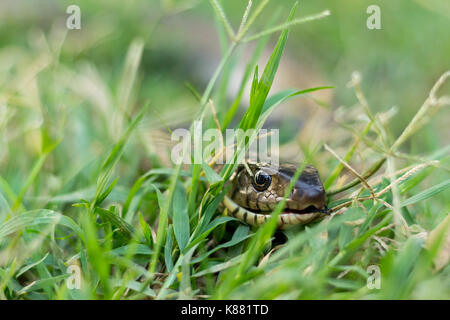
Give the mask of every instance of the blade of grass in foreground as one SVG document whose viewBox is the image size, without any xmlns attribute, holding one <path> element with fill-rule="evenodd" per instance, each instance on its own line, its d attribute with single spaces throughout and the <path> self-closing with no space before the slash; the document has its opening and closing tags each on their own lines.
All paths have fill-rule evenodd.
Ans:
<svg viewBox="0 0 450 320">
<path fill-rule="evenodd" d="M 160 210 L 156 240 L 154 251 L 149 268 L 149 272 L 153 274 L 156 269 L 162 245 L 165 240 L 166 236 L 168 221 L 168 216 L 173 200 L 176 186 L 179 174 L 181 167 L 181 163 L 176 167 L 176 171 L 174 175 L 172 175 L 167 197 L 164 202 L 165 203 L 160 203 Z"/>
<path fill-rule="evenodd" d="M 282 103 L 289 99 L 299 95 L 316 91 L 326 89 L 335 88 L 332 86 L 323 86 L 296 91 L 291 89 L 280 92 L 273 95 L 268 98 L 264 104 L 262 114 L 259 118 L 255 128 L 254 134 L 249 138 L 247 146 L 250 146 L 255 139 L 257 138 L 257 134 L 262 127 L 269 116 L 274 109 Z M 240 160 L 236 160 L 231 164 L 226 164 L 222 170 L 223 180 L 226 181 L 234 170 L 235 170 Z M 237 151 L 234 155 L 235 159 L 240 159 L 244 153 L 244 150 L 246 150 L 243 145 L 245 141 L 239 141 L 240 143 Z"/>
<path fill-rule="evenodd" d="M 104 247 L 101 246 L 98 236 L 98 228 L 95 219 L 100 205 L 112 190 L 117 179 L 110 183 L 114 170 L 123 153 L 126 144 L 129 138 L 143 117 L 149 106 L 149 103 L 147 103 L 128 127 L 117 143 L 112 149 L 103 164 L 100 170 L 99 176 L 97 180 L 97 186 L 95 195 L 81 218 L 84 234 L 83 238 L 89 259 L 95 273 L 100 279 L 101 288 L 103 289 L 103 297 L 109 300 L 112 296 L 112 289 L 109 277 L 111 267 L 110 260 L 106 254 L 111 248 L 112 244 L 111 240 L 104 242 Z M 92 279 L 94 275 L 88 273 L 86 276 Z M 124 224 L 124 230 L 128 230 L 129 226 Z M 123 223 L 121 220 L 115 219 L 116 222 Z M 110 231 L 105 228 L 105 235 Z M 108 219 L 112 220 L 110 214 Z"/>
<path fill-rule="evenodd" d="M 200 104 L 201 111 L 199 117 L 196 119 L 199 119 L 200 127 L 202 124 L 205 113 L 207 104 L 206 104 L 211 94 L 214 85 L 217 79 L 222 71 L 229 60 L 237 45 L 237 44 L 233 42 L 228 49 L 227 53 L 222 57 L 221 61 L 203 94 Z M 202 167 L 202 165 L 194 163 L 192 166 L 192 186 L 191 191 L 188 198 L 188 213 L 191 214 L 195 210 L 195 206 L 198 189 L 198 184 Z M 194 128 L 193 124 L 190 129 L 192 135 Z"/>
<path fill-rule="evenodd" d="M 259 39 L 250 61 L 247 65 L 242 78 L 240 85 L 239 90 L 236 97 L 227 111 L 225 115 L 223 120 L 222 125 L 223 130 L 227 128 L 230 124 L 240 104 L 247 82 L 250 76 L 252 71 L 256 66 L 258 60 L 270 37 L 271 36 L 267 35 Z M 268 24 L 269 28 L 274 22 L 278 16 L 279 12 L 278 10 L 273 16 Z"/>
<path fill-rule="evenodd" d="M 189 239 L 190 233 L 189 216 L 187 210 L 187 200 L 186 191 L 184 187 L 181 183 L 178 183 L 175 188 L 173 202 L 173 228 L 176 240 L 181 251 L 183 251 L 187 244 Z"/>
<path fill-rule="evenodd" d="M 261 115 L 266 99 L 271 87 L 283 52 L 285 47 L 289 31 L 287 28 L 281 34 L 269 60 L 266 65 L 260 80 L 258 80 L 258 69 L 256 66 L 255 70 L 250 95 L 250 104 L 239 125 L 239 128 L 245 131 L 249 129 L 254 129 Z M 222 175 L 226 181 L 231 173 L 236 167 L 239 157 L 249 144 L 251 142 L 244 137 L 244 140 L 238 137 L 237 145 L 237 149 L 230 164 L 226 164 L 222 170 Z M 288 21 L 292 20 L 295 14 L 297 6 L 296 2 L 289 15 Z"/>
<path fill-rule="evenodd" d="M 120 139 L 118 143 L 112 149 L 102 166 L 100 172 L 97 182 L 97 186 L 96 193 L 92 202 L 90 206 L 91 209 L 98 205 L 104 200 L 111 190 L 109 183 L 115 168 L 117 164 L 123 153 L 124 148 L 130 136 L 137 126 L 143 117 L 149 106 L 149 103 L 146 103 L 135 119 L 134 119 Z"/>
<path fill-rule="evenodd" d="M 0 225 L 0 240 L 5 237 L 13 233 L 22 231 L 27 228 L 36 227 L 43 224 L 58 224 L 63 225 L 73 230 L 78 236 L 82 236 L 82 231 L 76 223 L 69 217 L 63 215 L 57 212 L 50 210 L 42 209 L 40 210 L 35 210 L 22 213 L 15 216 Z"/>
</svg>

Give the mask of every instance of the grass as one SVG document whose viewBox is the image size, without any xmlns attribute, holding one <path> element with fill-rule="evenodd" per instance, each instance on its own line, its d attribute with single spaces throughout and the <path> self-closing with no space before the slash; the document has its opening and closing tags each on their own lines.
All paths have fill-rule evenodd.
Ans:
<svg viewBox="0 0 450 320">
<path fill-rule="evenodd" d="M 337 119 L 316 143 L 295 140 L 290 143 L 302 149 L 305 161 L 298 166 L 297 177 L 306 163 L 317 163 L 326 187 L 332 215 L 315 224 L 275 233 L 276 219 L 284 204 L 278 206 L 269 222 L 260 228 L 252 228 L 220 212 L 219 207 L 236 164 L 227 165 L 216 175 L 206 162 L 189 166 L 173 165 L 164 161 L 164 152 L 156 147 L 150 130 L 154 121 L 154 101 L 146 102 L 139 93 L 140 77 L 139 68 L 145 46 L 143 40 L 137 39 L 130 44 L 116 82 L 107 84 L 94 66 L 67 63 L 59 54 L 64 46 L 61 35 L 54 31 L 48 34 L 38 33 L 30 54 L 8 56 L 13 63 L 1 80 L 0 111 L 1 153 L 0 170 L 0 298 L 6 299 L 381 299 L 450 298 L 448 243 L 450 229 L 449 208 L 449 146 L 430 145 L 413 153 L 414 138 L 421 133 L 436 130 L 430 123 L 436 115 L 448 116 L 449 96 L 442 93 L 450 74 L 444 70 L 422 105 L 397 136 L 391 132 L 393 117 L 389 112 L 376 112 L 370 105 L 362 86 L 364 80 L 355 72 L 350 82 L 354 103 L 340 119 L 338 110 L 327 110 Z M 210 0 L 222 45 L 222 56 L 203 93 L 198 95 L 196 85 L 188 84 L 193 95 L 185 100 L 197 106 L 194 119 L 205 129 L 215 127 L 249 129 L 261 129 L 273 111 L 288 100 L 311 96 L 316 91 L 333 89 L 327 83 L 308 89 L 271 92 L 288 40 L 289 30 L 305 22 L 320 24 L 330 11 L 298 18 L 296 3 L 285 20 L 274 19 L 261 31 L 253 31 L 270 1 L 247 2 L 237 31 L 220 1 Z M 257 45 L 244 71 L 237 94 L 230 102 L 224 97 L 232 83 L 230 75 L 247 42 Z M 256 135 L 238 140 L 234 159 L 241 159 Z M 374 265 L 381 272 L 380 289 L 370 289 L 367 285 Z M 72 275 L 68 266 L 80 267 L 81 289 L 71 289 Z M 238 113 L 249 80 L 251 84 L 249 106 L 243 115 Z M 257 65 L 263 49 L 269 47 L 272 53 L 263 68 Z M 279 37 L 274 47 L 270 45 L 270 36 Z M 217 113 L 210 112 L 211 100 Z M 176 12 L 176 3 L 167 6 Z"/>
</svg>

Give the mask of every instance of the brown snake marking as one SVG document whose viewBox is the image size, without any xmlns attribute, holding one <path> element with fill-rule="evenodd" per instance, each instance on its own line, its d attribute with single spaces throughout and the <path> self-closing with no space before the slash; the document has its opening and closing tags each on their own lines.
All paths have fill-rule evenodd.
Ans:
<svg viewBox="0 0 450 320">
<path fill-rule="evenodd" d="M 222 202 L 227 209 L 229 214 L 251 225 L 259 225 L 264 224 L 279 202 L 283 199 L 285 191 L 296 171 L 297 167 L 290 164 L 283 164 L 276 168 L 266 164 L 249 162 L 248 167 L 252 174 L 251 176 L 243 164 L 239 166 L 232 178 L 233 186 Z M 290 226 L 306 224 L 326 215 L 329 211 L 326 206 L 326 197 L 324 188 L 317 169 L 310 165 L 306 165 L 286 200 L 285 209 L 278 217 L 278 228 L 284 229 Z"/>
</svg>

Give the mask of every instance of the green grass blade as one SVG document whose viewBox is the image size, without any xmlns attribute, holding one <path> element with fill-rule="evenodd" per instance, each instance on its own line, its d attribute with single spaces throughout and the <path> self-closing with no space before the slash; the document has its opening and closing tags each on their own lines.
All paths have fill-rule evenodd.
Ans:
<svg viewBox="0 0 450 320">
<path fill-rule="evenodd" d="M 179 182 L 175 188 L 173 199 L 173 210 L 172 208 L 173 216 L 173 227 L 176 240 L 181 251 L 183 252 L 188 242 L 190 234 L 189 216 L 187 210 L 187 199 L 185 187 Z"/>
<path fill-rule="evenodd" d="M 125 145 L 133 131 L 134 131 L 139 123 L 143 117 L 149 106 L 148 102 L 142 109 L 136 117 L 131 123 L 125 132 L 110 152 L 108 156 L 104 162 L 100 170 L 99 177 L 97 180 L 97 186 L 96 193 L 93 200 L 91 204 L 91 208 L 93 208 L 101 203 L 107 195 L 107 191 L 112 189 L 109 186 L 109 182 L 113 173 L 114 169 L 122 155 Z"/>
<path fill-rule="evenodd" d="M 441 183 L 425 190 L 401 202 L 402 207 L 414 204 L 425 200 L 445 190 L 449 187 L 450 187 L 450 179 L 446 180 Z"/>
</svg>

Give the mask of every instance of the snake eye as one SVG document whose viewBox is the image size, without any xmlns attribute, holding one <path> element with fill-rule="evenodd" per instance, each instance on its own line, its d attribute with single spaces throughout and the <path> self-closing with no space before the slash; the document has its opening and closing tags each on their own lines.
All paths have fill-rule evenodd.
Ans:
<svg viewBox="0 0 450 320">
<path fill-rule="evenodd" d="M 270 186 L 271 182 L 271 176 L 265 172 L 261 170 L 255 174 L 253 184 L 256 190 L 261 191 L 265 190 Z"/>
</svg>

